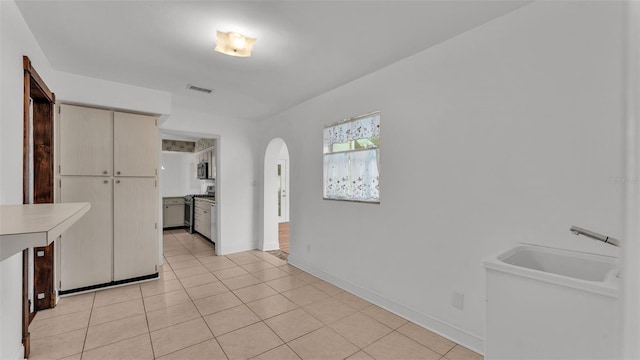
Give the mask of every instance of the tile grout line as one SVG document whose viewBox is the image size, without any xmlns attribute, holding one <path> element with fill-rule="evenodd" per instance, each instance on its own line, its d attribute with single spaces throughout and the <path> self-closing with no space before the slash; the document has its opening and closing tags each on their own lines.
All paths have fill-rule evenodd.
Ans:
<svg viewBox="0 0 640 360">
<path fill-rule="evenodd" d="M 84 356 L 84 354 L 87 340 L 88 336 L 88 332 L 93 314 L 94 304 L 95 304 L 96 292 L 93 292 L 93 294 L 91 304 L 91 308 L 88 321 L 82 348 L 81 355 L 81 360 Z"/>
</svg>

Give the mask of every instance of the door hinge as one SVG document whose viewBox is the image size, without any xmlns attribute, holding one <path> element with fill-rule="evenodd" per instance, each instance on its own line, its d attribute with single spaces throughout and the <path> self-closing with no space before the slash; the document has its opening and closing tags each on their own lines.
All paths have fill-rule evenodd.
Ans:
<svg viewBox="0 0 640 360">
<path fill-rule="evenodd" d="M 58 108 L 58 112 L 60 115 L 61 111 L 61 105 L 59 105 Z"/>
<path fill-rule="evenodd" d="M 62 185 L 61 184 L 61 179 L 59 179 L 59 187 L 60 189 Z"/>
<path fill-rule="evenodd" d="M 155 229 L 158 229 L 158 224 L 156 221 L 155 225 Z"/>
<path fill-rule="evenodd" d="M 158 185 L 158 181 L 156 179 L 155 183 L 155 187 L 159 186 Z"/>
<path fill-rule="evenodd" d="M 159 125 L 158 124 L 158 120 L 156 118 L 155 120 L 155 126 Z"/>
<path fill-rule="evenodd" d="M 155 175 L 158 175 L 158 171 L 156 167 L 155 171 Z"/>
<path fill-rule="evenodd" d="M 59 281 L 59 283 L 58 288 L 61 289 L 62 288 L 61 281 Z"/>
<path fill-rule="evenodd" d="M 59 174 L 61 174 L 61 165 L 59 165 L 58 168 Z"/>
</svg>

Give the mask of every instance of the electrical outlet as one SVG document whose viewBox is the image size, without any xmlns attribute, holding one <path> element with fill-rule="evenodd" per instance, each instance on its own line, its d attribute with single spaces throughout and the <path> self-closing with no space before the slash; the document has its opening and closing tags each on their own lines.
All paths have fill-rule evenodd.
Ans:
<svg viewBox="0 0 640 360">
<path fill-rule="evenodd" d="M 452 306 L 459 309 L 463 309 L 464 301 L 464 294 L 456 292 L 453 292 L 452 299 Z"/>
</svg>

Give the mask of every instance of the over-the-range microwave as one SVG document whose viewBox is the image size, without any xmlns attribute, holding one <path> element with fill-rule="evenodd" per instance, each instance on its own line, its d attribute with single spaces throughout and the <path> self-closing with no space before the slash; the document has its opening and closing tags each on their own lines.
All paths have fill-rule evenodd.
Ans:
<svg viewBox="0 0 640 360">
<path fill-rule="evenodd" d="M 206 162 L 202 162 L 198 164 L 197 173 L 199 179 L 207 179 L 208 177 L 208 163 Z"/>
</svg>

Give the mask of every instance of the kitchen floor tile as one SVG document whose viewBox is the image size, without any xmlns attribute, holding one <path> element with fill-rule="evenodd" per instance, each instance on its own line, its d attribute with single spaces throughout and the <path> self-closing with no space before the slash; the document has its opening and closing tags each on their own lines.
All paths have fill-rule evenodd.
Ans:
<svg viewBox="0 0 640 360">
<path fill-rule="evenodd" d="M 202 261 L 205 267 L 212 272 L 213 272 L 224 269 L 233 267 L 237 267 L 238 265 L 232 261 L 222 257 L 221 260 L 217 260 L 213 261 L 215 259 L 213 258 L 207 260 L 210 260 L 206 262 Z"/>
<path fill-rule="evenodd" d="M 175 305 L 191 301 L 190 297 L 185 290 L 179 289 L 181 290 L 173 291 L 144 298 L 144 305 L 146 312 L 148 312 Z"/>
<path fill-rule="evenodd" d="M 31 344 L 31 353 L 29 359 L 31 360 L 48 359 L 59 359 L 82 352 L 86 333 L 86 328 L 65 333 L 49 336 L 44 338 L 32 337 Z"/>
<path fill-rule="evenodd" d="M 88 327 L 89 319 L 91 315 L 91 311 L 84 310 L 84 311 L 63 315 L 38 321 L 33 321 L 29 327 L 29 331 L 33 337 L 42 338 L 56 334 L 60 334 L 80 329 L 85 329 Z"/>
<path fill-rule="evenodd" d="M 142 297 L 140 290 L 140 285 L 136 284 L 135 285 L 131 285 L 102 290 L 96 292 L 93 306 L 94 308 L 102 306 L 109 305 L 119 302 L 122 302 L 135 299 Z"/>
<path fill-rule="evenodd" d="M 282 340 L 262 322 L 251 325 L 226 334 L 217 338 L 222 348 L 230 360 L 239 359 L 248 359 L 255 356 L 275 348 L 283 344 Z"/>
<path fill-rule="evenodd" d="M 297 278 L 306 282 L 310 284 L 317 282 L 322 281 L 322 279 L 316 277 L 310 274 L 304 272 L 294 275 Z"/>
<path fill-rule="evenodd" d="M 375 305 L 373 305 L 361 311 L 363 313 L 373 318 L 387 326 L 393 329 L 396 329 L 409 322 L 407 320 Z"/>
<path fill-rule="evenodd" d="M 219 344 L 215 339 L 210 339 L 203 342 L 199 343 L 158 358 L 158 360 L 189 360 L 196 359 L 219 360 L 227 360 L 227 358 Z"/>
<path fill-rule="evenodd" d="M 179 279 L 181 279 L 192 276 L 205 273 L 209 273 L 210 271 L 204 266 L 200 264 L 199 265 L 187 268 L 178 269 L 174 269 L 174 272 Z"/>
<path fill-rule="evenodd" d="M 159 330 L 150 333 L 155 356 L 160 357 L 202 342 L 213 338 L 212 334 L 202 318 L 198 318 L 193 320 L 185 322 Z"/>
<path fill-rule="evenodd" d="M 246 274 L 242 275 L 228 279 L 221 280 L 229 289 L 234 290 L 253 285 L 254 285 L 262 282 L 251 274 Z"/>
<path fill-rule="evenodd" d="M 279 294 L 273 296 L 254 301 L 247 304 L 261 319 L 265 319 L 296 309 L 298 306 L 283 296 Z"/>
<path fill-rule="evenodd" d="M 202 317 L 198 311 L 198 310 L 192 302 L 186 302 L 184 303 L 148 312 L 147 313 L 147 320 L 150 332 L 163 328 L 183 322 Z"/>
<path fill-rule="evenodd" d="M 265 282 L 265 283 L 279 292 L 283 292 L 307 285 L 308 283 L 293 276 L 288 276 Z"/>
<path fill-rule="evenodd" d="M 302 359 L 344 359 L 360 350 L 346 339 L 327 327 L 324 327 L 288 343 L 292 350 L 296 352 Z"/>
<path fill-rule="evenodd" d="M 121 319 L 136 315 L 144 314 L 144 308 L 142 298 L 136 299 L 104 306 L 93 309 L 91 316 L 90 326 L 101 324 L 107 322 Z"/>
<path fill-rule="evenodd" d="M 247 264 L 242 266 L 246 271 L 253 273 L 261 271 L 272 268 L 275 268 L 275 266 L 265 261 L 257 261 L 259 262 L 255 262 Z"/>
<path fill-rule="evenodd" d="M 363 310 L 372 305 L 372 304 L 361 298 L 348 292 L 344 291 L 333 296 L 339 300 L 351 307 L 359 311 Z"/>
<path fill-rule="evenodd" d="M 211 283 L 194 287 L 189 288 L 185 289 L 189 296 L 193 300 L 197 300 L 203 298 L 221 294 L 230 291 L 225 285 L 220 282 Z"/>
<path fill-rule="evenodd" d="M 347 339 L 360 348 L 364 348 L 379 339 L 393 331 L 392 329 L 388 327 L 368 316 L 361 313 L 355 313 L 335 322 L 329 326 L 335 331 Z"/>
<path fill-rule="evenodd" d="M 484 358 L 483 356 L 468 349 L 459 345 L 454 345 L 456 346 L 444 355 L 447 360 L 483 360 Z"/>
<path fill-rule="evenodd" d="M 327 298 L 311 304 L 304 307 L 305 310 L 325 324 L 330 324 L 356 312 L 354 309 L 334 298 Z"/>
<path fill-rule="evenodd" d="M 323 281 L 318 281 L 320 282 L 316 282 L 309 284 L 312 286 L 317 288 L 322 291 L 331 296 L 333 296 L 344 291 L 344 290 L 327 282 Z"/>
<path fill-rule="evenodd" d="M 256 357 L 252 358 L 252 360 L 300 360 L 300 358 L 285 344 L 271 350 L 261 354 Z"/>
<path fill-rule="evenodd" d="M 260 280 L 264 282 L 284 277 L 289 276 L 289 273 L 277 268 L 272 268 L 254 273 L 252 274 Z"/>
<path fill-rule="evenodd" d="M 191 267 L 201 266 L 202 265 L 199 260 L 194 257 L 190 255 L 189 255 L 191 258 L 187 260 L 173 262 L 169 262 L 169 263 L 174 271 L 181 269 L 185 269 Z"/>
<path fill-rule="evenodd" d="M 292 301 L 299 306 L 304 306 L 310 304 L 328 297 L 328 295 L 316 288 L 308 285 L 301 287 L 281 293 Z"/>
<path fill-rule="evenodd" d="M 346 360 L 377 360 L 375 359 L 363 351 L 360 351 L 347 358 Z"/>
<path fill-rule="evenodd" d="M 184 289 L 178 279 L 170 280 L 162 281 L 158 280 L 145 283 L 141 284 L 141 289 L 143 297 L 147 297 Z"/>
<path fill-rule="evenodd" d="M 204 318 L 212 332 L 217 337 L 224 334 L 252 324 L 260 321 L 259 317 L 245 305 L 241 305 L 236 307 L 225 310 L 209 315 Z"/>
<path fill-rule="evenodd" d="M 202 316 L 205 316 L 211 314 L 234 307 L 241 305 L 242 303 L 232 292 L 225 293 L 209 297 L 193 301 L 198 309 Z"/>
<path fill-rule="evenodd" d="M 182 254 L 169 256 L 165 254 L 165 259 L 166 259 L 168 263 L 172 265 L 183 261 L 192 260 L 197 260 L 195 259 L 197 258 L 190 253 L 188 254 Z"/>
<path fill-rule="evenodd" d="M 144 360 L 148 359 L 153 360 L 154 358 L 149 335 L 146 333 L 135 337 L 91 350 L 85 351 L 82 355 L 82 360 L 100 360 L 104 359 L 117 360 L 130 360 L 128 359 Z"/>
<path fill-rule="evenodd" d="M 278 268 L 290 274 L 290 275 L 294 275 L 299 274 L 304 272 L 300 269 L 296 267 L 289 264 L 285 264 L 285 265 L 278 266 Z"/>
<path fill-rule="evenodd" d="M 441 356 L 435 352 L 423 346 L 401 334 L 393 332 L 363 349 L 365 352 L 377 360 L 415 359 L 416 360 L 438 360 Z"/>
<path fill-rule="evenodd" d="M 398 332 L 429 348 L 442 355 L 448 353 L 457 344 L 433 332 L 412 323 L 407 323 L 407 324 L 397 329 Z"/>
<path fill-rule="evenodd" d="M 218 280 L 214 275 L 207 271 L 208 272 L 192 276 L 181 278 L 180 281 L 184 288 L 188 288 L 201 285 L 208 283 L 217 282 Z"/>
<path fill-rule="evenodd" d="M 323 323 L 318 320 L 302 309 L 301 308 L 291 311 L 270 318 L 264 321 L 276 334 L 286 342 L 290 341 L 318 329 L 322 327 Z"/>
<path fill-rule="evenodd" d="M 222 280 L 231 278 L 247 274 L 249 273 L 241 267 L 239 266 L 233 266 L 235 267 L 231 267 L 215 271 L 213 271 L 213 273 L 218 279 Z"/>
<path fill-rule="evenodd" d="M 245 303 L 246 303 L 277 294 L 277 292 L 270 287 L 263 283 L 254 285 L 232 291 Z"/>
<path fill-rule="evenodd" d="M 147 321 L 145 315 L 138 315 L 127 318 L 113 321 L 89 327 L 87 332 L 84 350 L 88 350 L 121 341 L 141 334 L 148 333 Z"/>
<path fill-rule="evenodd" d="M 255 256 L 248 252 L 240 252 L 242 253 L 237 253 L 229 255 L 227 255 L 227 258 L 232 261 L 239 265 L 244 265 L 255 262 L 262 261 L 261 259 Z"/>
<path fill-rule="evenodd" d="M 91 311 L 95 295 L 95 291 L 90 293 L 65 296 L 60 298 L 55 308 L 38 311 L 33 321 L 34 323 L 45 319 L 77 312 L 84 311 Z"/>
</svg>

